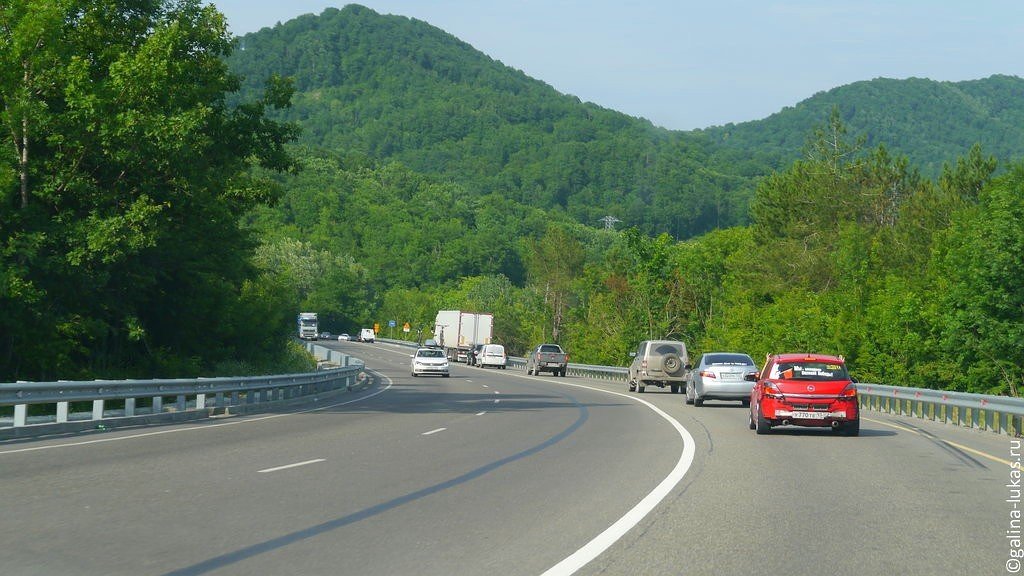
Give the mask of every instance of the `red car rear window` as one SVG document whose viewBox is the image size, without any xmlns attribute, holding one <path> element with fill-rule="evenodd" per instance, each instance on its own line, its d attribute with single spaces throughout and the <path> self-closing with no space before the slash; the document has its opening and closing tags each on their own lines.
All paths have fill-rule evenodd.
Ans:
<svg viewBox="0 0 1024 576">
<path fill-rule="evenodd" d="M 798 380 L 831 381 L 849 380 L 849 376 L 844 364 L 838 363 L 810 361 L 801 361 L 797 362 L 781 362 L 773 365 L 769 378 L 777 379 Z"/>
</svg>

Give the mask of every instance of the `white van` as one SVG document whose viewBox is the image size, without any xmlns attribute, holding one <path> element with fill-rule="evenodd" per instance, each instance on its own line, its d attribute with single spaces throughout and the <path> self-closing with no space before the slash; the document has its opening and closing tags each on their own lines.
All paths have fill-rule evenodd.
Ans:
<svg viewBox="0 0 1024 576">
<path fill-rule="evenodd" d="M 368 328 L 364 328 L 360 330 L 359 341 L 365 342 L 374 343 L 375 339 L 375 333 L 372 329 Z"/>
<path fill-rule="evenodd" d="M 504 347 L 498 344 L 485 344 L 476 357 L 476 362 L 480 367 L 493 366 L 502 369 L 506 368 L 507 359 Z"/>
</svg>

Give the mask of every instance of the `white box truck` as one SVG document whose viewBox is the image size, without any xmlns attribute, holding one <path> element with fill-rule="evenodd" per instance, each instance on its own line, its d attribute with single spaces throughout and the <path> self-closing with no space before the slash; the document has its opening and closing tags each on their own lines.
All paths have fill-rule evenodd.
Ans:
<svg viewBox="0 0 1024 576">
<path fill-rule="evenodd" d="M 318 315 L 314 312 L 304 312 L 299 314 L 297 319 L 298 337 L 304 340 L 316 340 L 319 338 L 318 323 Z"/>
<path fill-rule="evenodd" d="M 434 328 L 434 339 L 445 351 L 450 361 L 465 362 L 469 351 L 477 344 L 490 344 L 492 337 L 493 315 L 489 313 L 478 313 L 455 310 L 442 310 L 437 313 Z"/>
</svg>

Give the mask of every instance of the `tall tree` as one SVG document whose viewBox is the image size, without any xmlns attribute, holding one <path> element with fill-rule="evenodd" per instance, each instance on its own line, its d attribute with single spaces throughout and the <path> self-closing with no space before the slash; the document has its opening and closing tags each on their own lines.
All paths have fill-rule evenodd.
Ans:
<svg viewBox="0 0 1024 576">
<path fill-rule="evenodd" d="M 582 244 L 565 226 L 548 226 L 544 235 L 538 240 L 530 241 L 525 258 L 529 282 L 542 296 L 549 315 L 551 340 L 559 343 L 566 312 L 570 305 L 572 282 L 581 275 L 584 262 L 584 250 Z"/>
<path fill-rule="evenodd" d="M 222 15 L 198 0 L 41 0 L 0 5 L 0 118 L 8 144 L 0 148 L 2 199 L 0 203 L 0 302 L 7 313 L 0 321 L 0 378 L 38 378 L 120 373 L 155 374 L 182 359 L 197 369 L 236 351 L 213 344 L 229 336 L 245 280 L 256 275 L 249 262 L 252 244 L 238 226 L 238 214 L 272 198 L 266 185 L 245 175 L 251 163 L 282 171 L 292 166 L 283 145 L 295 137 L 295 128 L 266 119 L 266 110 L 289 105 L 291 84 L 272 78 L 260 99 L 230 108 L 225 97 L 239 88 L 239 80 L 228 72 L 224 60 L 233 46 Z"/>
</svg>

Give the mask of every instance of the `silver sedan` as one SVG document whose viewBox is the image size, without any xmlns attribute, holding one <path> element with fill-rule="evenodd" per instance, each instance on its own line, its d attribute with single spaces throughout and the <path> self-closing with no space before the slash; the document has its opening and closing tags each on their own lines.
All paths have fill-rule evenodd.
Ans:
<svg viewBox="0 0 1024 576">
<path fill-rule="evenodd" d="M 698 365 L 691 372 L 686 387 L 686 403 L 701 407 L 705 400 L 738 400 L 748 407 L 751 390 L 754 383 L 745 379 L 746 374 L 758 372 L 753 360 L 749 355 L 741 353 L 715 352 L 702 354 Z"/>
</svg>

